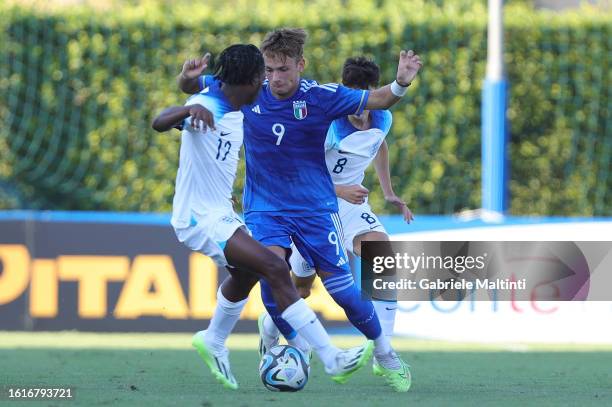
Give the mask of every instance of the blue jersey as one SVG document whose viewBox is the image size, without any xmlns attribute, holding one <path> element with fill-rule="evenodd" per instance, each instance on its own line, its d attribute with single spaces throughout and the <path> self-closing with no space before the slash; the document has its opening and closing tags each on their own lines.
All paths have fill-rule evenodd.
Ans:
<svg viewBox="0 0 612 407">
<path fill-rule="evenodd" d="M 333 120 L 351 114 L 361 114 L 367 102 L 369 91 L 351 89 L 335 84 L 320 85 L 313 81 L 301 80 L 300 87 L 292 97 L 279 101 L 271 93 L 266 82 L 257 101 L 251 106 L 243 107 L 246 168 L 246 177 L 244 195 L 244 212 L 272 212 L 288 216 L 314 216 L 338 211 L 337 201 L 333 184 L 326 166 L 324 146 L 328 128 Z"/>
<path fill-rule="evenodd" d="M 343 116 L 362 113 L 367 103 L 369 92 L 364 90 L 355 90 L 336 84 L 320 85 L 314 81 L 302 79 L 299 88 L 293 96 L 280 101 L 273 96 L 266 81 L 255 103 L 241 108 L 244 115 L 244 141 L 246 164 L 246 177 L 243 200 L 244 212 L 271 212 L 289 216 L 315 216 L 338 211 L 337 200 L 334 187 L 326 165 L 324 146 L 328 129 L 332 121 Z M 200 87 L 208 86 L 214 79 L 209 76 L 200 77 Z"/>
</svg>

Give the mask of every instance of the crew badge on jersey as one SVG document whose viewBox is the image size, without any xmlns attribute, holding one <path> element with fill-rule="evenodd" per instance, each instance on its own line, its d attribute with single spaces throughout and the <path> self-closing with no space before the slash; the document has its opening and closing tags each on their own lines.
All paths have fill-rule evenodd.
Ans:
<svg viewBox="0 0 612 407">
<path fill-rule="evenodd" d="M 299 100 L 301 101 L 293 101 L 293 105 L 294 115 L 296 119 L 301 120 L 305 119 L 307 115 L 307 102 L 303 100 Z"/>
</svg>

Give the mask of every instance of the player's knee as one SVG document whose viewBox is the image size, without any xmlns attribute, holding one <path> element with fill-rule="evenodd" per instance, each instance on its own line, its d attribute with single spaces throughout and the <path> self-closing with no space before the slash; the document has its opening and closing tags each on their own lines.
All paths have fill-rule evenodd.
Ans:
<svg viewBox="0 0 612 407">
<path fill-rule="evenodd" d="M 231 268 L 227 267 L 228 270 L 233 279 L 242 287 L 249 290 L 256 285 L 259 280 L 259 278 L 256 274 L 239 269 L 235 268 Z"/>
<path fill-rule="evenodd" d="M 244 285 L 252 288 L 253 287 L 259 282 L 259 277 L 251 273 L 247 273 L 244 275 L 244 279 L 243 281 Z"/>
<path fill-rule="evenodd" d="M 286 262 L 282 259 L 276 256 L 271 256 L 263 263 L 262 273 L 268 282 L 272 286 L 277 286 L 279 285 L 283 286 L 287 285 L 291 285 L 291 281 L 289 273 L 289 268 Z"/>
<path fill-rule="evenodd" d="M 310 287 L 297 287 L 297 289 L 298 293 L 301 298 L 305 299 L 309 297 L 311 293 L 311 291 Z"/>
<path fill-rule="evenodd" d="M 314 279 L 315 275 L 310 276 L 306 277 L 299 277 L 294 275 L 293 278 L 297 291 L 301 298 L 305 299 L 309 297 L 311 293 L 311 289 Z"/>
</svg>

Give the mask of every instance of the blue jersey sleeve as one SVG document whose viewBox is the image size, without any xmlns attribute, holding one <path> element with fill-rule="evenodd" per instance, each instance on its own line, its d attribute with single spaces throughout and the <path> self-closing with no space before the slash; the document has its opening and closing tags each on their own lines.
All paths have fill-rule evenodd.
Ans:
<svg viewBox="0 0 612 407">
<path fill-rule="evenodd" d="M 381 129 L 386 136 L 389 132 L 392 125 L 392 114 L 389 110 L 385 110 L 384 112 L 383 110 Z"/>
<path fill-rule="evenodd" d="M 317 87 L 319 100 L 326 114 L 327 118 L 334 120 L 341 117 L 349 115 L 361 114 L 366 106 L 369 94 L 368 90 L 360 90 L 348 88 L 341 85 L 333 84 L 324 84 Z"/>
<path fill-rule="evenodd" d="M 214 76 L 210 75 L 202 75 L 198 78 L 199 90 L 200 92 L 207 87 L 211 85 L 214 81 Z"/>
</svg>

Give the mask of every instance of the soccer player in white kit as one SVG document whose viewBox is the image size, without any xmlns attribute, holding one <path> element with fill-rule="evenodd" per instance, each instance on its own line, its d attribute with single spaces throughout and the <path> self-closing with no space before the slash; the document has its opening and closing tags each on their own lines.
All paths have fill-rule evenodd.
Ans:
<svg viewBox="0 0 612 407">
<path fill-rule="evenodd" d="M 333 377 L 350 375 L 356 370 L 352 363 L 364 353 L 363 346 L 344 351 L 333 346 L 325 330 L 312 310 L 301 300 L 291 279 L 287 263 L 251 237 L 243 222 L 233 209 L 231 198 L 243 136 L 243 114 L 240 109 L 257 99 L 264 77 L 264 61 L 261 52 L 253 45 L 235 44 L 221 52 L 214 77 L 205 89 L 189 98 L 185 106 L 177 106 L 166 109 L 154 119 L 153 128 L 158 131 L 165 131 L 175 127 L 182 127 L 181 147 L 171 222 L 180 241 L 193 250 L 211 257 L 219 267 L 226 267 L 230 275 L 221 285 L 217 294 L 217 306 L 208 328 L 195 334 L 192 343 L 217 380 L 227 388 L 238 389 L 238 384 L 230 369 L 226 340 L 238 320 L 251 289 L 261 277 L 272 287 L 274 299 L 287 317 L 297 325 L 305 325 L 299 332 L 311 346 L 309 338 L 316 337 L 316 352 L 325 362 L 326 372 Z M 183 66 L 183 73 L 189 70 L 190 61 Z"/>
<path fill-rule="evenodd" d="M 334 184 L 338 198 L 339 214 L 344 236 L 344 247 L 355 256 L 361 257 L 361 241 L 389 241 L 388 234 L 372 210 L 367 200 L 368 190 L 362 186 L 366 170 L 373 162 L 386 200 L 401 210 L 405 221 L 410 222 L 414 217 L 405 202 L 394 193 L 390 179 L 387 144 L 385 140 L 392 124 L 392 114 L 387 110 L 365 111 L 358 116 L 348 116 L 333 122 L 328 131 L 325 148 L 326 163 Z M 377 88 L 379 79 L 379 67 L 372 61 L 364 57 L 348 58 L 343 65 L 342 81 L 345 86 L 360 89 Z M 312 283 L 316 275 L 315 270 L 310 267 L 297 250 L 292 250 L 290 263 L 298 290 L 303 298 L 309 297 Z M 372 300 L 384 334 L 391 337 L 393 333 L 397 302 Z M 382 372 L 374 358 L 373 372 L 380 375 Z"/>
</svg>

